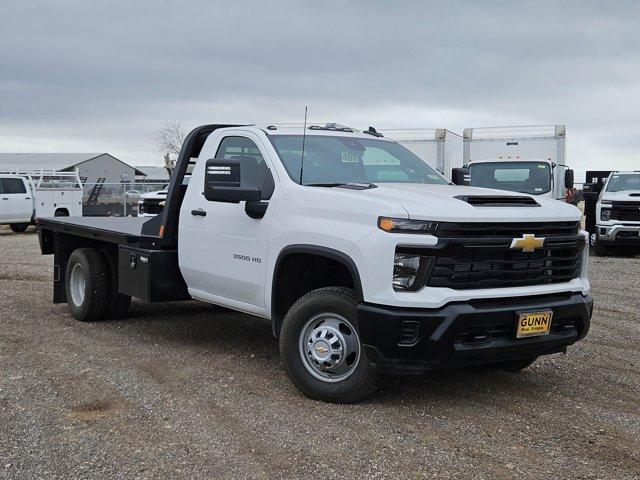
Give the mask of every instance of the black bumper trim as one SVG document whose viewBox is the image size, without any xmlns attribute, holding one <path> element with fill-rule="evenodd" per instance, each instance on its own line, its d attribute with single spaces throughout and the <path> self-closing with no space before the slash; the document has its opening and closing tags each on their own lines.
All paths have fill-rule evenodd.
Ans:
<svg viewBox="0 0 640 480">
<path fill-rule="evenodd" d="M 382 373 L 419 373 L 425 370 L 483 364 L 514 359 L 527 358 L 565 351 L 566 347 L 583 338 L 589 330 L 593 306 L 593 297 L 574 293 L 563 294 L 474 301 L 449 304 L 439 309 L 418 309 L 394 307 L 363 303 L 358 306 L 358 318 L 361 340 L 367 356 L 376 369 Z M 515 334 L 517 313 L 537 310 L 553 310 L 553 317 L 550 334 L 539 337 L 516 339 Z M 419 322 L 420 326 L 418 340 L 410 345 L 401 343 L 403 321 Z"/>
</svg>

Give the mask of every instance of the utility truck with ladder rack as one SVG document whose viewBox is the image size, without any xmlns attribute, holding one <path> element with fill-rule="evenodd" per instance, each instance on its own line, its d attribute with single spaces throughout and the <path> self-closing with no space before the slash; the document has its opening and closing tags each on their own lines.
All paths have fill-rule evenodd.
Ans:
<svg viewBox="0 0 640 480">
<path fill-rule="evenodd" d="M 11 170 L 7 171 L 0 171 L 0 224 L 8 224 L 15 233 L 25 232 L 29 225 L 33 224 L 36 217 L 61 216 L 82 216 L 82 208 L 83 188 L 78 172 L 63 172 L 51 170 L 38 170 L 32 171 Z"/>
<path fill-rule="evenodd" d="M 380 374 L 424 372 L 429 369 L 482 364 L 512 371 L 523 369 L 542 355 L 562 352 L 588 333 L 593 304 L 587 274 L 588 246 L 586 233 L 580 229 L 580 213 L 575 207 L 543 197 L 453 185 L 413 153 L 369 127 L 365 132 L 333 124 L 288 128 L 275 126 L 207 125 L 194 129 L 184 142 L 161 214 L 148 218 L 39 218 L 38 223 L 42 253 L 54 255 L 54 303 L 67 303 L 72 315 L 83 322 L 126 315 L 132 297 L 151 302 L 197 299 L 270 320 L 287 373 L 296 386 L 308 396 L 330 402 L 354 402 L 374 392 Z"/>
</svg>

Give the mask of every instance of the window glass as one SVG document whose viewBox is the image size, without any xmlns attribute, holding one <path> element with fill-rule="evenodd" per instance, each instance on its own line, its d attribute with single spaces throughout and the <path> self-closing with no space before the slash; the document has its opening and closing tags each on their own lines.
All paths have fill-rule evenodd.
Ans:
<svg viewBox="0 0 640 480">
<path fill-rule="evenodd" d="M 613 174 L 610 180 L 607 185 L 606 191 L 614 192 L 623 191 L 640 191 L 640 173 L 635 174 Z"/>
<path fill-rule="evenodd" d="M 542 194 L 551 190 L 551 169 L 549 163 L 541 162 L 513 161 L 515 162 L 488 162 L 472 163 L 469 167 L 472 186 L 504 190 L 532 194 Z"/>
<path fill-rule="evenodd" d="M 4 187 L 4 194 L 19 194 L 26 193 L 26 188 L 22 179 L 18 178 L 5 178 L 1 180 Z"/>
<path fill-rule="evenodd" d="M 234 159 L 239 160 L 241 172 L 240 179 L 241 187 L 258 187 L 262 192 L 262 198 L 266 199 L 270 198 L 274 188 L 273 178 L 266 163 L 262 154 L 256 144 L 251 140 L 245 137 L 231 136 L 223 138 L 219 146 L 215 158 Z"/>
<path fill-rule="evenodd" d="M 358 183 L 413 183 L 446 184 L 449 183 L 431 167 L 414 154 L 400 144 L 388 140 L 322 135 L 307 135 L 305 141 L 302 185 Z M 275 135 L 270 138 L 290 177 L 295 183 L 300 183 L 300 175 L 302 151 L 302 135 Z"/>
</svg>

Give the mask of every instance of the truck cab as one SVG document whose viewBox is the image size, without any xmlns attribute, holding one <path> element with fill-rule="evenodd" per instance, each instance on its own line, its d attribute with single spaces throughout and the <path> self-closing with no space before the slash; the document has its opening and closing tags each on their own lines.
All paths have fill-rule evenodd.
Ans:
<svg viewBox="0 0 640 480">
<path fill-rule="evenodd" d="M 564 165 L 559 165 L 549 160 L 539 159 L 497 159 L 485 159 L 472 161 L 467 167 L 470 177 L 470 185 L 478 187 L 496 189 L 516 192 L 562 200 L 566 198 L 568 189 L 573 189 L 573 171 Z"/>
<path fill-rule="evenodd" d="M 170 184 L 162 213 L 151 218 L 116 218 L 38 219 L 42 253 L 54 255 L 54 302 L 67 304 L 73 316 L 83 322 L 126 315 L 132 297 L 151 302 L 195 299 L 267 319 L 277 339 L 285 370 L 295 385 L 307 396 L 331 402 L 355 402 L 375 392 L 380 374 L 423 372 L 430 369 L 480 365 L 512 371 L 524 369 L 542 355 L 562 352 L 588 334 L 593 303 L 587 273 L 588 251 L 587 234 L 580 229 L 580 212 L 575 207 L 539 196 L 453 185 L 400 143 L 385 138 L 373 128 L 363 131 L 334 124 L 295 127 L 240 125 L 205 125 L 194 130 L 185 141 Z"/>
<path fill-rule="evenodd" d="M 566 164 L 566 129 L 564 125 L 551 125 L 549 126 L 524 126 L 468 128 L 463 131 L 463 162 L 469 174 L 471 185 L 486 188 L 494 188 L 546 197 L 564 201 L 571 198 L 574 192 L 574 172 Z"/>
<path fill-rule="evenodd" d="M 625 248 L 636 253 L 640 250 L 640 171 L 623 171 L 621 172 L 612 172 L 607 179 L 599 195 L 596 206 L 596 225 L 595 254 L 600 255 L 607 255 L 617 248 Z"/>
<path fill-rule="evenodd" d="M 8 174 L 2 174 L 0 177 L 0 224 L 9 225 L 14 232 L 24 232 L 33 219 L 34 213 L 34 206 L 32 186 L 26 177 Z"/>
</svg>

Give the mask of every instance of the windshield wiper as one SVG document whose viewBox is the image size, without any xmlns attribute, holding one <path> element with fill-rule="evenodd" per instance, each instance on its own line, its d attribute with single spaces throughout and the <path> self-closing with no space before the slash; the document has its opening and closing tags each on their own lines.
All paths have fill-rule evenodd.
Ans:
<svg viewBox="0 0 640 480">
<path fill-rule="evenodd" d="M 351 182 L 346 183 L 320 183 L 306 184 L 303 186 L 322 187 L 341 187 L 351 189 L 360 190 L 364 190 L 378 187 L 374 183 Z"/>
<path fill-rule="evenodd" d="M 335 187 L 340 186 L 345 184 L 343 183 L 313 183 L 309 184 L 304 184 L 304 186 L 319 187 Z"/>
</svg>

